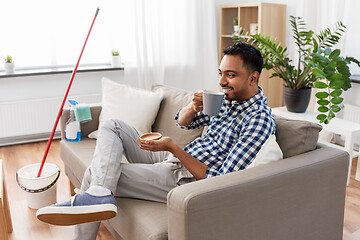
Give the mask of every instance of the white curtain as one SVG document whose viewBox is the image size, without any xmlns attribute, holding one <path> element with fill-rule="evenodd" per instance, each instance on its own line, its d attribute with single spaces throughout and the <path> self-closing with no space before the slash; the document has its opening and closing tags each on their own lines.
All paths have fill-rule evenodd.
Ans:
<svg viewBox="0 0 360 240">
<path fill-rule="evenodd" d="M 213 0 L 136 0 L 127 2 L 126 8 L 129 12 L 126 27 L 126 46 L 124 54 L 125 66 L 125 83 L 142 88 L 148 89 L 155 84 L 164 84 L 189 90 L 208 89 L 217 89 L 218 85 L 217 80 L 217 70 L 218 66 L 215 15 L 215 5 Z"/>
<path fill-rule="evenodd" d="M 308 29 L 312 29 L 317 33 L 326 28 L 333 28 L 338 21 L 341 21 L 346 27 L 345 32 L 336 47 L 339 48 L 344 56 L 352 56 L 360 60 L 360 48 L 356 47 L 360 39 L 360 33 L 357 20 L 358 18 L 360 6 L 360 1 L 356 0 L 304 0 L 297 3 L 296 16 L 299 16 L 303 18 L 307 24 Z M 351 64 L 350 69 L 352 74 L 360 74 L 360 69 L 355 64 Z M 293 40 L 289 41 L 293 43 Z"/>
</svg>

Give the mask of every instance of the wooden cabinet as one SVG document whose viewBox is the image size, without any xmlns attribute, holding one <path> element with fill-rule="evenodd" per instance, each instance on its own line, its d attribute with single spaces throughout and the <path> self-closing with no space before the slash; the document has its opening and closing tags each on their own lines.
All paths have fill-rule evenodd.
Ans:
<svg viewBox="0 0 360 240">
<path fill-rule="evenodd" d="M 237 18 L 239 27 L 243 28 L 250 33 L 250 26 L 254 24 L 258 25 L 258 31 L 268 36 L 275 38 L 285 46 L 286 20 L 286 5 L 281 4 L 261 3 L 253 3 L 249 4 L 244 4 L 220 7 L 220 24 L 219 55 L 219 61 L 221 61 L 222 56 L 222 52 L 224 48 L 233 44 L 232 35 L 234 31 L 234 19 Z M 283 81 L 278 78 L 270 78 L 271 72 L 267 70 L 263 69 L 260 79 L 259 85 L 263 88 L 264 92 L 268 99 L 268 105 L 271 107 L 278 107 L 283 105 Z"/>
</svg>

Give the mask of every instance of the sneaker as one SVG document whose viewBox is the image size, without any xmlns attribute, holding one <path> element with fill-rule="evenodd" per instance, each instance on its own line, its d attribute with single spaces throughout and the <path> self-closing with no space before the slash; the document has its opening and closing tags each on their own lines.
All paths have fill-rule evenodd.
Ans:
<svg viewBox="0 0 360 240">
<path fill-rule="evenodd" d="M 102 196 L 94 196 L 84 192 L 82 194 L 76 195 L 69 200 L 63 203 L 60 203 L 45 207 L 38 210 L 37 211 L 36 215 L 39 220 L 49 224 L 62 226 L 75 225 L 89 222 L 93 222 L 105 220 L 115 217 L 117 212 L 116 201 L 112 195 Z"/>
</svg>

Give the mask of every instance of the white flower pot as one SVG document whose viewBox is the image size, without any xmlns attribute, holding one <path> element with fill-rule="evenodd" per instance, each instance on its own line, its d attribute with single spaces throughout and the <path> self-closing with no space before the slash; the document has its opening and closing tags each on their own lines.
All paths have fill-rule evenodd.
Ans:
<svg viewBox="0 0 360 240">
<path fill-rule="evenodd" d="M 121 67 L 121 59 L 120 55 L 116 56 L 112 56 L 112 60 L 111 65 L 113 67 Z"/>
<path fill-rule="evenodd" d="M 239 26 L 238 25 L 234 25 L 234 32 L 238 31 L 239 30 Z"/>
<path fill-rule="evenodd" d="M 256 23 L 250 23 L 250 34 L 253 35 L 258 34 L 258 24 Z"/>
<path fill-rule="evenodd" d="M 6 74 L 13 73 L 14 73 L 15 68 L 15 64 L 13 63 L 6 63 L 4 64 L 5 72 Z"/>
</svg>

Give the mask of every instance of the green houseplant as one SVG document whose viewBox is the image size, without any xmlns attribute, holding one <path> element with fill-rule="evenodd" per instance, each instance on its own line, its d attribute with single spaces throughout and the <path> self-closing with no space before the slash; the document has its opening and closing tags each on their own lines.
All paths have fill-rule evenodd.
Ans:
<svg viewBox="0 0 360 240">
<path fill-rule="evenodd" d="M 290 21 L 293 33 L 293 37 L 298 50 L 298 60 L 296 66 L 288 56 L 287 48 L 281 46 L 281 43 L 270 37 L 260 33 L 253 35 L 248 34 L 244 29 L 240 29 L 232 35 L 235 42 L 242 41 L 246 41 L 255 45 L 262 54 L 264 59 L 264 68 L 273 70 L 271 77 L 279 77 L 284 81 L 285 89 L 300 90 L 310 89 L 314 87 L 320 90 L 315 95 L 318 99 L 318 110 L 320 113 L 317 117 L 321 123 L 328 123 L 340 109 L 339 105 L 343 100 L 340 94 L 351 87 L 350 73 L 348 65 L 353 62 L 360 66 L 358 60 L 352 57 L 342 57 L 339 49 L 331 49 L 340 39 L 346 27 L 339 21 L 332 30 L 327 28 L 317 34 L 310 30 L 307 30 L 305 22 L 299 17 L 290 16 Z M 308 104 L 308 100 L 304 111 Z"/>
<path fill-rule="evenodd" d="M 8 55 L 4 60 L 5 60 L 4 67 L 5 71 L 7 74 L 12 73 L 14 73 L 15 68 L 15 64 L 14 64 L 12 56 Z"/>
<path fill-rule="evenodd" d="M 12 63 L 12 59 L 13 61 L 12 56 L 8 55 L 5 59 L 5 63 Z"/>
<path fill-rule="evenodd" d="M 121 58 L 119 53 L 120 52 L 116 50 L 112 50 L 112 57 L 111 66 L 115 68 L 121 67 Z"/>
<path fill-rule="evenodd" d="M 235 32 L 239 30 L 238 17 L 235 17 L 233 20 L 234 32 L 235 30 Z"/>
<path fill-rule="evenodd" d="M 113 50 L 112 52 L 112 56 L 119 56 L 119 52 L 117 50 Z"/>
</svg>

